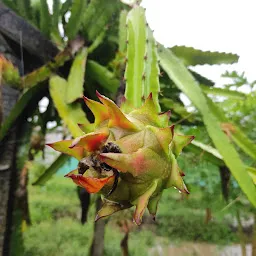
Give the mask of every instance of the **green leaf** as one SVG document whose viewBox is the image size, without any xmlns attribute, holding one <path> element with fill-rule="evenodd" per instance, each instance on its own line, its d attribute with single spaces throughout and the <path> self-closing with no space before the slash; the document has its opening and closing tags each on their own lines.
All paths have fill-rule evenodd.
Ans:
<svg viewBox="0 0 256 256">
<path fill-rule="evenodd" d="M 50 165 L 51 166 L 44 171 L 44 173 L 31 185 L 43 185 L 66 163 L 70 158 L 70 157 L 64 154 L 62 154 Z"/>
<path fill-rule="evenodd" d="M 256 184 L 256 168 L 250 167 L 248 167 L 246 168 L 250 176 L 252 177 L 254 184 Z"/>
<path fill-rule="evenodd" d="M 119 80 L 115 77 L 113 73 L 111 72 L 105 67 L 101 65 L 94 61 L 90 60 L 87 63 L 86 70 L 86 74 L 88 74 L 93 80 L 97 82 L 103 87 L 107 89 L 108 91 L 116 93 L 119 86 Z"/>
<path fill-rule="evenodd" d="M 59 46 L 61 46 L 63 42 L 59 30 L 60 14 L 61 4 L 60 0 L 53 0 L 53 7 L 52 5 L 53 10 L 52 15 L 52 20 L 51 39 Z"/>
<path fill-rule="evenodd" d="M 90 124 L 88 120 L 87 120 L 83 111 L 80 104 L 79 103 L 67 104 L 65 101 L 66 92 L 68 85 L 67 81 L 64 79 L 58 76 L 54 76 L 50 78 L 50 94 L 52 98 L 59 115 L 67 126 L 73 137 L 77 137 L 83 135 L 83 133 L 80 129 L 77 124 L 80 123 L 84 124 L 88 126 L 88 132 L 89 130 Z"/>
<path fill-rule="evenodd" d="M 126 55 L 127 61 L 125 75 L 126 85 L 125 96 L 134 107 L 140 107 L 142 103 L 142 97 L 144 94 L 144 84 L 145 76 L 144 71 L 145 67 L 146 45 L 146 39 L 147 31 L 145 15 L 145 10 L 141 7 L 135 7 L 128 13 L 127 18 L 127 57 Z"/>
<path fill-rule="evenodd" d="M 242 131 L 239 127 L 228 120 L 225 116 L 221 109 L 209 98 L 207 98 L 208 105 L 212 112 L 215 116 L 221 123 L 225 123 L 229 125 L 231 129 L 230 132 L 231 139 L 249 156 L 256 160 L 256 146 Z"/>
<path fill-rule="evenodd" d="M 50 36 L 51 26 L 51 16 L 49 12 L 48 3 L 47 5 L 47 0 L 40 0 L 41 5 L 40 8 L 40 29 L 44 35 L 48 37 Z"/>
<path fill-rule="evenodd" d="M 207 94 L 215 95 L 220 96 L 225 96 L 230 98 L 242 100 L 246 98 L 246 96 L 245 94 L 238 91 L 234 91 L 227 89 L 212 87 L 210 87 L 200 84 L 201 89 Z"/>
<path fill-rule="evenodd" d="M 252 181 L 251 177 L 246 173 L 244 165 L 235 149 L 232 144 L 230 144 L 228 137 L 223 133 L 221 129 L 220 122 L 215 116 L 212 112 L 207 102 L 207 100 L 204 94 L 200 88 L 198 83 L 194 79 L 193 77 L 182 63 L 170 50 L 166 49 L 162 46 L 159 46 L 159 51 L 160 63 L 162 67 L 177 86 L 178 88 L 186 94 L 201 113 L 208 132 L 211 138 L 217 149 L 222 156 L 225 163 L 230 170 L 244 192 L 247 196 L 251 203 L 256 207 L 256 190 L 255 186 Z"/>
<path fill-rule="evenodd" d="M 84 13 L 86 9 L 87 4 L 87 0 L 73 0 L 71 10 L 71 15 L 67 25 L 66 26 L 65 30 L 67 35 L 69 39 L 70 40 L 74 39 L 80 29 L 83 18 Z"/>
<path fill-rule="evenodd" d="M 239 56 L 235 54 L 222 52 L 218 52 L 204 51 L 192 48 L 193 47 L 179 46 L 175 46 L 171 48 L 171 50 L 178 58 L 182 60 L 183 64 L 187 66 L 191 66 L 209 64 L 209 65 L 220 64 L 232 64 L 237 62 L 239 58 Z"/>
<path fill-rule="evenodd" d="M 18 100 L 11 111 L 9 115 L 4 122 L 1 127 L 0 132 L 0 141 L 6 136 L 8 132 L 15 122 L 20 116 L 22 116 L 24 110 L 29 103 L 35 96 L 44 86 L 45 85 L 39 85 L 37 86 L 32 88 L 25 91 Z"/>
<path fill-rule="evenodd" d="M 200 155 L 200 157 L 211 162 L 216 165 L 221 166 L 225 165 L 225 164 L 222 157 L 216 149 L 199 141 L 193 140 L 190 144 L 185 147 L 184 150 L 191 151 Z"/>
<path fill-rule="evenodd" d="M 67 103 L 71 103 L 75 101 L 77 99 L 82 97 L 84 88 L 83 89 L 84 82 L 85 68 L 87 57 L 87 48 L 83 48 L 79 54 L 78 54 L 73 62 L 68 78 L 68 85 L 66 93 L 66 101 Z"/>
</svg>

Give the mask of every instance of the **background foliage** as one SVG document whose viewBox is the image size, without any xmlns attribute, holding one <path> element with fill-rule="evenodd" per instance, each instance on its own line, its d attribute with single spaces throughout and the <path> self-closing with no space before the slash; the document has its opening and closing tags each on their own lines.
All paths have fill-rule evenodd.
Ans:
<svg viewBox="0 0 256 256">
<path fill-rule="evenodd" d="M 170 124 L 176 124 L 176 129 L 182 133 L 196 135 L 196 140 L 178 160 L 186 175 L 185 180 L 191 192 L 190 198 L 182 198 L 176 190 L 166 191 L 159 207 L 157 222 L 153 224 L 147 217 L 143 227 L 132 232 L 129 239 L 130 255 L 147 255 L 150 247 L 183 241 L 193 241 L 206 242 L 224 245 L 241 241 L 251 241 L 251 231 L 247 232 L 247 239 L 236 233 L 239 229 L 237 213 L 241 213 L 243 219 L 252 219 L 256 202 L 255 182 L 256 176 L 256 146 L 255 82 L 249 82 L 244 75 L 235 72 L 223 74 L 232 82 L 221 88 L 216 88 L 213 82 L 190 69 L 193 65 L 206 65 L 231 64 L 239 60 L 237 54 L 204 51 L 184 46 L 176 46 L 168 49 L 156 43 L 152 33 L 146 22 L 143 9 L 133 9 L 117 0 L 104 1 L 100 0 L 86 1 L 82 0 L 64 1 L 54 0 L 52 6 L 48 5 L 46 0 L 23 0 L 19 1 L 3 0 L 5 4 L 31 24 L 39 29 L 44 36 L 58 46 L 59 53 L 53 60 L 21 77 L 17 69 L 6 58 L 1 58 L 1 67 L 3 82 L 20 90 L 22 95 L 6 120 L 1 124 L 0 139 L 4 139 L 14 124 L 20 126 L 17 160 L 17 166 L 20 170 L 27 164 L 29 152 L 34 156 L 29 169 L 29 205 L 32 225 L 27 228 L 20 216 L 16 216 L 18 231 L 24 239 L 24 249 L 18 248 L 18 235 L 14 234 L 13 255 L 19 255 L 23 249 L 25 255 L 75 255 L 84 255 L 89 249 L 92 241 L 94 209 L 90 207 L 88 223 L 82 227 L 79 222 L 80 208 L 76 188 L 57 173 L 65 167 L 70 158 L 50 154 L 44 147 L 45 140 L 57 135 L 64 138 L 75 137 L 83 134 L 77 124 L 86 132 L 91 130 L 92 117 L 80 102 L 83 94 L 95 100 L 95 89 L 115 100 L 118 94 L 123 94 L 126 83 L 125 96 L 137 106 L 141 104 L 142 97 L 152 90 L 155 102 L 159 102 L 159 110 L 164 111 L 171 109 L 172 113 Z M 120 241 L 123 235 L 114 218 L 107 222 L 104 255 L 120 255 Z M 186 94 L 193 104 L 193 111 L 186 108 L 180 98 L 182 92 Z M 232 177 L 225 180 L 220 174 L 224 168 L 232 173 Z M 142 29 L 145 33 L 130 34 L 133 27 Z M 250 93 L 246 94 L 238 90 L 243 86 L 250 87 Z M 41 98 L 48 99 L 49 103 L 42 107 Z M 225 201 L 222 196 L 225 192 L 228 196 Z M 97 199 L 92 198 L 91 205 Z M 136 61 L 141 56 L 142 62 Z"/>
</svg>

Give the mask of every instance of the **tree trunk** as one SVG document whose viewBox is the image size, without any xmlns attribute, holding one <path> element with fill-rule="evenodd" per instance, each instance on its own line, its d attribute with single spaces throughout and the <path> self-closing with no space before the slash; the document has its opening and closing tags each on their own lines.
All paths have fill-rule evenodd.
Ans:
<svg viewBox="0 0 256 256">
<path fill-rule="evenodd" d="M 104 255 L 104 234 L 106 222 L 103 217 L 103 219 L 99 219 L 98 221 L 94 223 L 94 235 L 93 240 L 90 251 L 90 256 L 100 256 Z M 96 213 L 101 208 L 102 204 L 101 198 L 99 196 L 96 201 Z"/>
<path fill-rule="evenodd" d="M 252 256 L 256 256 L 256 213 L 254 213 L 254 223 L 253 230 L 252 245 Z"/>
<path fill-rule="evenodd" d="M 228 168 L 229 167 L 224 166 L 220 166 L 219 168 L 221 180 L 221 185 L 222 193 L 224 200 L 228 202 L 229 192 L 229 186 L 231 174 Z"/>
<path fill-rule="evenodd" d="M 17 189 L 15 195 L 16 195 L 17 207 L 21 210 L 22 216 L 22 220 L 28 225 L 32 224 L 31 223 L 29 210 L 28 197 L 28 191 L 27 187 L 28 181 L 28 176 L 29 166 L 31 162 L 30 161 L 26 161 L 23 168 L 22 169 L 20 175 Z"/>
<path fill-rule="evenodd" d="M 121 247 L 122 252 L 122 256 L 128 256 L 129 254 L 128 245 L 129 233 L 127 232 L 122 240 L 120 245 Z"/>
<path fill-rule="evenodd" d="M 246 245 L 245 236 L 243 230 L 243 228 L 240 215 L 239 210 L 237 210 L 237 214 L 236 218 L 237 216 L 238 228 L 238 233 L 240 238 L 240 242 L 241 248 L 242 256 L 246 256 Z"/>
<path fill-rule="evenodd" d="M 5 140 L 0 142 L 0 255 L 9 255 L 9 242 L 10 238 L 11 224 L 12 220 L 11 215 L 13 207 L 14 198 L 15 176 L 15 167 L 14 163 L 15 151 L 15 145 L 16 135 L 13 128 L 9 133 Z M 3 86 L 2 89 L 3 96 L 1 105 L 3 106 L 3 120 L 4 120 L 16 102 L 18 94 L 18 92 L 12 88 Z"/>
<path fill-rule="evenodd" d="M 205 223 L 206 224 L 207 224 L 211 221 L 212 217 L 211 209 L 210 208 L 206 208 Z"/>
</svg>

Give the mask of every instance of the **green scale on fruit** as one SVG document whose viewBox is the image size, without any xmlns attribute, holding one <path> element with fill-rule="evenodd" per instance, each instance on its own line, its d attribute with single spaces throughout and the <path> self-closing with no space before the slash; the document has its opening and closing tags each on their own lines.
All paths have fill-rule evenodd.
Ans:
<svg viewBox="0 0 256 256">
<path fill-rule="evenodd" d="M 86 134 L 73 140 L 66 140 L 53 143 L 48 145 L 54 149 L 72 156 L 79 160 L 78 168 L 65 175 L 70 178 L 79 186 L 83 187 L 90 193 L 101 193 L 104 201 L 103 206 L 96 216 L 96 220 L 121 210 L 135 206 L 134 221 L 139 225 L 142 221 L 142 217 L 147 207 L 152 216 L 155 217 L 157 209 L 157 205 L 163 190 L 172 187 L 176 188 L 183 193 L 189 193 L 182 178 L 183 174 L 178 165 L 176 159 L 184 147 L 191 142 L 194 137 L 190 136 L 179 135 L 174 132 L 174 126 L 168 126 L 169 118 L 169 112 L 159 114 L 151 93 L 140 108 L 128 108 L 126 103 L 126 114 L 122 110 L 122 105 L 120 108 L 111 100 L 97 92 L 100 103 L 84 97 L 85 102 L 95 116 L 95 120 L 93 125 L 94 131 Z M 79 126 L 83 130 L 83 124 Z"/>
</svg>

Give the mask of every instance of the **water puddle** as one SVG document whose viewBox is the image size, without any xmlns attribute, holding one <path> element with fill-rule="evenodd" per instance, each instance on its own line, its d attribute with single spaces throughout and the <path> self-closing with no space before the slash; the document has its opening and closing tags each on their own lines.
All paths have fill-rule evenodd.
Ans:
<svg viewBox="0 0 256 256">
<path fill-rule="evenodd" d="M 177 245 L 163 246 L 159 245 L 151 249 L 150 248 L 149 256 L 203 256 L 242 256 L 241 249 L 240 245 L 223 246 L 219 246 L 210 244 L 202 243 L 197 243 L 187 242 L 185 243 L 181 243 Z M 250 244 L 249 243 L 246 247 L 247 251 L 247 256 L 251 256 L 252 254 L 252 248 Z"/>
</svg>

